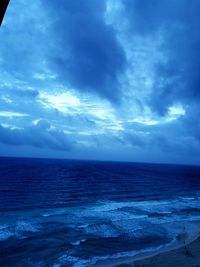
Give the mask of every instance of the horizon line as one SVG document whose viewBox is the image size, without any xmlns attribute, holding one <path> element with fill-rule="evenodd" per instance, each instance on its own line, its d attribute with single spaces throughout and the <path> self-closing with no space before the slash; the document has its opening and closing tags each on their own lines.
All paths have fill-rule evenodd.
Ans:
<svg viewBox="0 0 200 267">
<path fill-rule="evenodd" d="M 46 157 L 42 157 L 26 156 L 1 156 L 0 154 L 0 159 L 3 158 L 21 159 L 25 159 L 42 160 L 58 160 L 75 161 L 82 161 L 86 162 L 90 161 L 94 162 L 98 162 L 122 163 L 127 164 L 125 163 L 140 164 L 144 164 L 161 165 L 168 165 L 189 166 L 200 167 L 200 164 L 184 163 L 177 163 L 163 162 L 159 162 L 141 161 L 129 161 L 123 160 L 125 161 L 119 160 L 111 160 L 93 159 L 87 159 L 71 158 L 67 158 L 49 157 L 51 158 Z"/>
</svg>

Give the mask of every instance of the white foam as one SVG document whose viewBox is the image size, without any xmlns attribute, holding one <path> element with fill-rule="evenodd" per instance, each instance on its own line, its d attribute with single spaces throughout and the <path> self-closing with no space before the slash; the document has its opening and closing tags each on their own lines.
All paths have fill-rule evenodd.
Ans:
<svg viewBox="0 0 200 267">
<path fill-rule="evenodd" d="M 88 234 L 93 234 L 102 237 L 116 237 L 124 233 L 130 234 L 137 230 L 141 230 L 149 227 L 149 225 L 159 225 L 170 224 L 174 222 L 181 222 L 185 220 L 191 220 L 200 219 L 200 214 L 196 213 L 191 214 L 184 212 L 184 210 L 200 208 L 200 202 L 198 197 L 179 197 L 175 199 L 169 200 L 132 201 L 127 202 L 113 201 L 98 201 L 95 205 L 82 207 L 64 208 L 60 208 L 52 210 L 47 210 L 43 213 L 43 217 L 63 215 L 55 220 L 61 221 L 69 227 L 76 229 L 78 228 L 84 230 Z M 30 226 L 31 231 L 34 231 L 34 227 L 32 230 Z M 183 212 L 179 211 L 183 210 Z"/>
<path fill-rule="evenodd" d="M 78 240 L 74 242 L 71 242 L 71 244 L 77 246 L 81 244 L 81 242 L 84 242 L 88 239 L 80 239 L 82 240 Z"/>
<path fill-rule="evenodd" d="M 34 225 L 28 222 L 22 221 L 17 221 L 16 223 L 0 225 L 0 239 L 1 241 L 6 240 L 12 237 L 23 238 L 25 232 L 37 232 L 38 230 L 38 228 Z"/>
<path fill-rule="evenodd" d="M 7 229 L 0 229 L 0 240 L 3 241 L 9 239 L 11 237 L 15 236 L 16 234 L 12 232 Z"/>
<path fill-rule="evenodd" d="M 70 263 L 74 263 L 79 261 L 79 259 L 80 258 L 76 257 L 66 254 L 62 255 L 64 256 L 59 257 L 57 261 L 54 263 L 53 267 L 59 267 L 65 265 L 70 262 Z"/>
<path fill-rule="evenodd" d="M 93 234 L 100 237 L 116 237 L 120 235 L 120 233 L 111 225 L 104 223 L 100 224 L 95 224 L 89 225 L 89 226 L 85 228 L 85 232 L 88 234 Z"/>
<path fill-rule="evenodd" d="M 157 250 L 161 248 L 161 246 L 159 247 L 154 247 L 137 251 L 131 251 L 116 253 L 111 255 L 99 256 L 95 256 L 89 259 L 82 259 L 74 256 L 68 255 L 70 254 L 65 254 L 59 258 L 58 259 L 54 264 L 53 267 L 60 267 L 64 265 L 67 266 L 68 263 L 73 264 L 73 267 L 78 267 L 95 266 L 98 261 L 104 261 L 109 260 L 122 258 L 127 257 L 133 257 L 138 254 L 146 252 L 149 252 Z"/>
<path fill-rule="evenodd" d="M 19 232 L 36 232 L 38 231 L 38 227 L 37 229 L 36 225 L 31 224 L 30 222 L 22 221 L 17 221 L 16 223 L 15 230 Z"/>
</svg>

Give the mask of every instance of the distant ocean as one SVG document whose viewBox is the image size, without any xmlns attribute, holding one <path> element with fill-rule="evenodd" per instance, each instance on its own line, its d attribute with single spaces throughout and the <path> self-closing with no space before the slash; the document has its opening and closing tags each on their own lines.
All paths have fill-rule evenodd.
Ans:
<svg viewBox="0 0 200 267">
<path fill-rule="evenodd" d="M 101 260 L 114 259 L 126 256 L 133 256 L 142 251 L 154 250 L 171 243 L 179 233 L 183 232 L 185 225 L 190 221 L 200 220 L 200 167 L 190 166 L 151 164 L 103 162 L 36 159 L 26 159 L 0 158 L 0 266 L 22 267 L 35 266 L 39 267 L 46 266 L 58 267 L 65 266 L 89 266 Z"/>
</svg>

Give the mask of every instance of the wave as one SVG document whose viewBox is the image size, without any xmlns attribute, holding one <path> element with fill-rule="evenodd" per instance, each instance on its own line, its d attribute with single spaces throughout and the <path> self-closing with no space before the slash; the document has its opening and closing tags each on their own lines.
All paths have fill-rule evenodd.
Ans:
<svg viewBox="0 0 200 267">
<path fill-rule="evenodd" d="M 88 240 L 86 239 L 80 239 L 82 240 L 77 240 L 73 242 L 69 243 L 75 246 L 79 246 L 80 244 L 85 242 L 86 241 Z"/>
<path fill-rule="evenodd" d="M 105 262 L 108 260 L 116 260 L 121 258 L 130 257 L 134 257 L 140 254 L 145 253 L 155 252 L 160 250 L 166 247 L 171 246 L 173 242 L 169 242 L 168 244 L 157 246 L 155 247 L 153 246 L 149 248 L 137 250 L 127 251 L 123 252 L 115 253 L 111 255 L 99 256 L 94 256 L 88 259 L 84 259 L 74 256 L 67 254 L 62 255 L 64 256 L 59 257 L 57 261 L 54 263 L 53 267 L 70 266 L 68 265 L 75 267 L 81 267 L 92 266 L 98 263 L 99 262 Z"/>
<path fill-rule="evenodd" d="M 115 226 L 108 223 L 98 223 L 100 224 L 95 224 L 89 225 L 84 229 L 87 234 L 94 234 L 95 236 L 104 237 L 116 237 L 120 235 L 119 230 Z"/>
<path fill-rule="evenodd" d="M 38 231 L 38 226 L 35 225 L 37 224 L 33 224 L 29 222 L 25 221 L 18 221 L 15 223 L 0 225 L 0 241 L 4 241 L 10 238 L 24 238 L 26 234 L 30 232 L 34 233 Z"/>
<path fill-rule="evenodd" d="M 156 200 L 123 202 L 111 201 L 99 201 L 93 205 L 81 207 L 57 208 L 47 210 L 42 213 L 42 217 L 64 217 L 66 218 L 70 216 L 74 223 L 75 220 L 82 222 L 85 218 L 87 219 L 91 218 L 106 219 L 114 221 L 114 220 L 123 219 L 127 218 L 127 214 L 129 219 L 144 219 L 148 217 L 156 217 L 167 216 L 183 211 L 183 212 L 198 211 L 200 208 L 200 204 L 199 197 L 179 197 L 175 199 L 161 200 Z"/>
<path fill-rule="evenodd" d="M 77 207 L 61 208 L 44 210 L 41 215 L 44 219 L 40 218 L 41 222 L 45 220 L 45 223 L 52 221 L 56 221 L 62 223 L 75 231 L 80 235 L 80 230 L 83 235 L 92 235 L 100 237 L 117 237 L 123 234 L 131 235 L 137 231 L 145 232 L 145 229 L 151 229 L 153 233 L 159 227 L 176 221 L 179 222 L 187 220 L 191 220 L 200 219 L 200 204 L 199 197 L 178 197 L 175 199 L 165 200 L 135 201 L 124 202 L 108 201 L 99 201 L 92 205 L 81 207 Z"/>
<path fill-rule="evenodd" d="M 97 266 L 104 266 L 104 263 L 117 260 L 124 258 L 130 257 L 134 257 L 134 258 L 144 253 L 155 253 L 177 247 L 183 244 L 183 241 L 174 238 L 167 242 L 167 243 L 155 246 L 150 246 L 147 248 L 142 248 L 135 250 L 126 251 L 115 253 L 109 255 L 109 254 L 102 256 L 95 256 L 85 259 L 82 258 L 77 256 L 71 255 L 70 256 L 70 252 L 65 254 L 62 256 L 58 258 L 58 259 L 53 266 L 54 267 L 69 266 L 77 267 L 96 266 L 96 264 L 102 264 Z M 187 236 L 188 234 L 187 240 L 189 240 L 185 242 L 191 242 L 196 236 L 197 238 L 197 233 L 199 236 L 199 228 L 200 222 L 185 222 L 185 226 L 183 227 L 183 224 L 174 223 L 173 225 L 167 225 L 165 226 L 173 230 L 178 235 L 183 232 L 183 228 L 186 232 Z"/>
</svg>

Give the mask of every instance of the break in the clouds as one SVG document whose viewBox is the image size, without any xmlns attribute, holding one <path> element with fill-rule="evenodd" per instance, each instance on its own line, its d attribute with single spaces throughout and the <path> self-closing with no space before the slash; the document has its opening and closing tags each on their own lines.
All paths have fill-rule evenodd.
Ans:
<svg viewBox="0 0 200 267">
<path fill-rule="evenodd" d="M 37 156 L 92 159 L 167 162 L 199 163 L 200 145 L 200 122 L 199 118 L 200 84 L 199 72 L 200 66 L 200 35 L 199 31 L 200 19 L 198 12 L 200 5 L 198 0 L 189 1 L 183 0 L 118 0 L 64 0 L 57 1 L 37 0 L 32 2 L 17 0 L 10 3 L 0 31 L 0 145 L 1 155 L 24 156 Z"/>
</svg>

